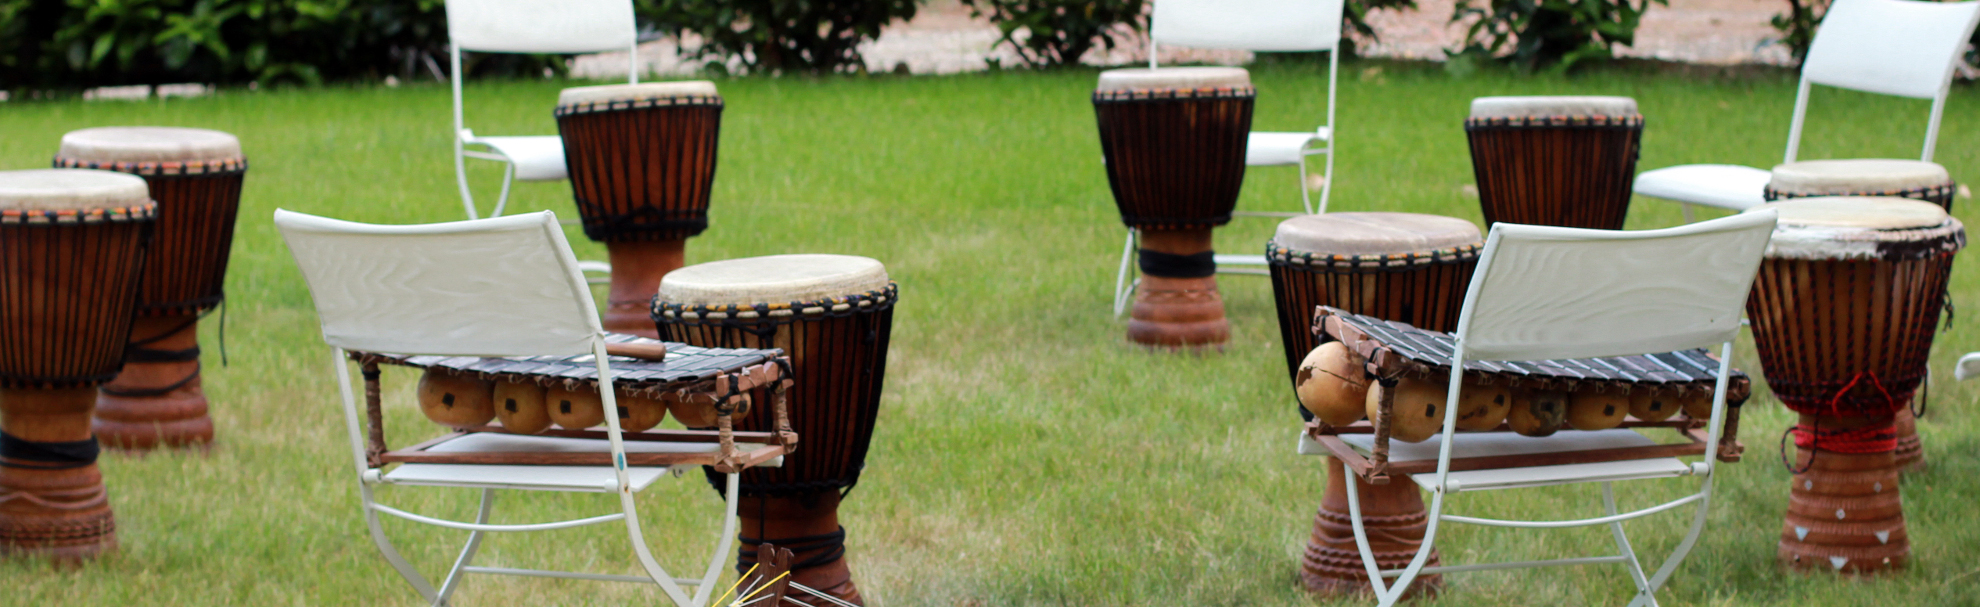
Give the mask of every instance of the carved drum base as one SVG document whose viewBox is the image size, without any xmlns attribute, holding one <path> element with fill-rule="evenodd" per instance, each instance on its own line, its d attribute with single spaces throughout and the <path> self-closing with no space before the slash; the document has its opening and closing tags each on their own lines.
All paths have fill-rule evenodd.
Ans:
<svg viewBox="0 0 1980 607">
<path fill-rule="evenodd" d="M 1316 517 L 1311 538 L 1304 551 L 1300 574 L 1301 581 L 1309 591 L 1326 596 L 1358 595 L 1373 592 L 1355 538 L 1341 461 L 1327 456 L 1328 485 Z M 1427 515 L 1417 486 L 1406 478 L 1393 478 L 1387 485 L 1373 485 L 1354 478 L 1361 501 L 1364 527 L 1380 569 L 1404 568 L 1416 555 L 1427 528 Z M 1406 596 L 1433 596 L 1441 587 L 1441 575 L 1426 575 L 1414 579 Z M 1438 566 L 1440 557 L 1434 550 L 1425 566 Z"/>
<path fill-rule="evenodd" d="M 215 436 L 213 422 L 209 414 L 209 401 L 203 393 L 197 339 L 197 319 L 182 316 L 140 317 L 133 324 L 132 337 L 133 351 L 154 353 L 158 356 L 131 355 L 117 378 L 99 389 L 95 413 L 94 432 L 105 447 L 133 450 L 150 450 L 161 446 L 180 447 L 209 445 Z M 176 357 L 183 360 L 154 360 Z"/>
<path fill-rule="evenodd" d="M 1777 554 L 1783 564 L 1797 569 L 1855 574 L 1870 574 L 1904 567 L 1909 562 L 1910 550 L 1899 490 L 1899 476 L 1893 452 L 1853 454 L 1798 448 L 1798 464 L 1808 468 L 1793 476 L 1790 500 Z"/>
<path fill-rule="evenodd" d="M 790 580 L 853 604 L 864 605 L 843 555 L 844 530 L 836 518 L 841 496 L 836 491 L 795 497 L 743 497 L 738 506 L 739 527 L 745 542 L 738 556 L 737 572 L 745 572 L 756 562 L 758 547 L 765 543 L 790 551 Z M 793 589 L 786 593 L 786 601 L 796 600 L 808 605 L 830 605 L 818 597 Z"/>
</svg>

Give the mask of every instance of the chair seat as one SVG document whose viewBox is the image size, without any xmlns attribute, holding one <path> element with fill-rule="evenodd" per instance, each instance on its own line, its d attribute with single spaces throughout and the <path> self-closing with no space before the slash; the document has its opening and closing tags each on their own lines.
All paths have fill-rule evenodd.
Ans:
<svg viewBox="0 0 1980 607">
<path fill-rule="evenodd" d="M 1608 481 L 1680 476 L 1691 473 L 1691 466 L 1676 458 L 1653 458 L 1638 460 L 1452 472 L 1448 475 L 1465 491 L 1544 486 L 1580 482 Z M 1530 437 L 1505 432 L 1461 433 L 1452 450 L 1452 458 L 1518 455 L 1654 446 L 1656 442 L 1628 428 L 1597 431 L 1564 430 L 1547 437 Z M 1390 442 L 1389 462 L 1435 461 L 1444 435 L 1438 434 L 1420 443 Z M 1341 435 L 1341 440 L 1361 451 L 1372 450 L 1373 434 Z M 1412 479 L 1420 486 L 1436 490 L 1436 473 L 1412 474 Z"/>
<path fill-rule="evenodd" d="M 1644 196 L 1742 211 L 1765 203 L 1763 192 L 1772 177 L 1769 171 L 1745 166 L 1744 165 L 1683 165 L 1647 171 L 1636 176 L 1633 193 Z"/>
<path fill-rule="evenodd" d="M 1331 128 L 1322 127 L 1313 132 L 1253 132 L 1249 134 L 1246 155 L 1246 166 L 1271 166 L 1299 164 L 1307 152 L 1306 146 L 1316 141 L 1326 142 L 1331 138 Z"/>
<path fill-rule="evenodd" d="M 613 468 L 602 466 L 574 466 L 427 464 L 403 464 L 382 477 L 388 483 L 408 485 L 603 492 L 606 482 L 617 480 Z M 432 453 L 510 452 L 556 453 L 603 453 L 609 451 L 609 442 L 602 439 L 579 439 L 486 432 L 469 434 L 429 447 L 426 451 Z M 719 444 L 626 440 L 624 444 L 627 453 L 712 453 L 719 449 Z M 627 472 L 634 491 L 642 490 L 669 471 L 669 467 L 630 467 Z M 737 443 L 737 448 L 746 451 L 764 446 L 756 443 Z M 779 458 L 766 464 L 774 466 L 782 464 Z"/>
<path fill-rule="evenodd" d="M 485 145 L 509 159 L 515 166 L 514 179 L 526 181 L 549 181 L 567 179 L 567 170 L 562 139 L 558 136 L 496 136 L 467 139 L 462 143 Z"/>
</svg>

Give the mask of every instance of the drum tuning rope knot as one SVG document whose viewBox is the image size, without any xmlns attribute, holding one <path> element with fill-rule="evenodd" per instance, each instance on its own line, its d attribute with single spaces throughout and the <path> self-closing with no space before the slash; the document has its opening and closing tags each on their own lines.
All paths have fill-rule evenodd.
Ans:
<svg viewBox="0 0 1980 607">
<path fill-rule="evenodd" d="M 1818 452 L 1823 450 L 1847 454 L 1864 454 L 1894 451 L 1897 446 L 1896 428 L 1889 423 L 1889 417 L 1875 418 L 1883 421 L 1856 428 L 1822 431 L 1819 415 L 1815 423 L 1807 426 L 1796 423 L 1783 433 L 1781 441 L 1781 459 L 1784 467 L 1794 474 L 1802 474 L 1810 469 Z M 1899 407 L 1873 371 L 1864 370 L 1857 373 L 1829 400 L 1829 414 L 1836 417 L 1845 417 L 1841 404 L 1844 396 L 1866 378 L 1888 404 L 1886 411 L 1896 411 Z M 1798 468 L 1794 466 L 1786 448 L 1791 435 L 1795 446 L 1809 451 L 1808 461 Z"/>
</svg>

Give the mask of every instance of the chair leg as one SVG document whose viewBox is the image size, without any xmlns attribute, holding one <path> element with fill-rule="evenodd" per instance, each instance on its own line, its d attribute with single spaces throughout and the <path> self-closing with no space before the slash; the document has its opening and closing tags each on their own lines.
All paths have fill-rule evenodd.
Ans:
<svg viewBox="0 0 1980 607">
<path fill-rule="evenodd" d="M 1691 529 L 1675 550 L 1648 580 L 1649 594 L 1642 595 L 1630 603 L 1630 607 L 1639 607 L 1656 604 L 1652 594 L 1666 582 L 1689 553 L 1701 535 L 1707 519 L 1711 498 L 1712 480 L 1716 472 L 1707 472 L 1701 484 L 1701 495 Z"/>
<path fill-rule="evenodd" d="M 515 170 L 515 165 L 513 161 L 505 162 L 504 177 L 500 194 L 497 203 L 494 207 L 490 215 L 491 218 L 502 216 L 504 211 L 507 199 L 509 196 Z"/>
<path fill-rule="evenodd" d="M 479 545 L 486 535 L 484 531 L 471 531 L 467 542 L 438 592 L 437 598 L 432 602 L 436 607 L 446 604 L 465 576 L 465 569 L 471 562 L 478 550 Z M 487 524 L 491 513 L 495 494 L 493 489 L 484 488 L 481 499 L 481 504 L 475 520 L 475 524 Z"/>
<path fill-rule="evenodd" d="M 1369 542 L 1366 529 L 1362 522 L 1359 494 L 1351 478 L 1346 484 L 1351 518 L 1357 545 L 1370 579 L 1370 584 L 1378 601 L 1378 607 L 1389 607 L 1403 600 L 1412 583 L 1426 564 L 1432 552 L 1441 517 L 1441 507 L 1444 496 L 1443 492 L 1432 492 L 1432 501 L 1427 513 L 1427 525 L 1422 542 L 1415 557 L 1393 582 L 1385 584 L 1377 561 Z M 1343 461 L 1342 468 L 1344 474 L 1353 475 L 1354 470 Z"/>
<path fill-rule="evenodd" d="M 1332 182 L 1332 173 L 1334 166 L 1334 157 L 1333 150 L 1337 144 L 1336 140 L 1330 135 L 1326 155 L 1327 159 L 1323 175 L 1323 182 L 1320 200 L 1316 213 L 1323 214 L 1328 212 Z M 1302 159 L 1302 168 L 1304 166 Z"/>
<path fill-rule="evenodd" d="M 1691 223 L 1695 221 L 1694 214 L 1693 205 L 1689 203 L 1680 203 L 1682 208 L 1683 217 L 1685 223 Z"/>
<path fill-rule="evenodd" d="M 629 489 L 622 488 L 618 490 L 630 541 L 640 564 L 648 575 L 678 607 L 700 607 L 709 597 L 713 585 L 711 580 L 704 580 L 692 599 L 658 562 L 652 554 L 643 536 L 632 493 Z M 734 509 L 732 500 L 725 523 L 725 534 L 733 532 L 729 527 L 733 525 Z"/>
<path fill-rule="evenodd" d="M 1304 212 L 1309 215 L 1314 214 L 1314 209 L 1310 198 L 1310 189 L 1307 183 L 1307 169 L 1303 152 L 1296 165 L 1298 174 L 1298 188 L 1302 197 L 1302 204 Z"/>
<path fill-rule="evenodd" d="M 378 512 L 371 507 L 374 503 L 371 486 L 360 484 L 361 502 L 369 530 L 375 545 L 390 565 L 427 601 L 437 603 L 440 597 L 428 581 L 415 570 L 398 552 L 384 532 Z"/>
<path fill-rule="evenodd" d="M 1133 228 L 1129 228 L 1127 234 L 1119 269 L 1117 275 L 1117 281 L 1114 296 L 1114 318 L 1119 318 L 1126 308 L 1140 280 L 1136 277 L 1133 282 L 1129 282 L 1129 278 L 1132 274 L 1132 266 L 1134 259 L 1134 247 L 1137 233 Z"/>
<path fill-rule="evenodd" d="M 1631 545 L 1627 539 L 1620 520 L 1609 524 L 1620 555 L 1626 558 L 1624 564 L 1628 569 L 1632 580 L 1639 590 L 1637 598 L 1632 603 L 1648 597 L 1650 605 L 1655 605 L 1654 590 L 1651 588 Z M 1601 485 L 1606 515 L 1613 516 L 1618 514 L 1612 483 L 1605 482 Z"/>
</svg>

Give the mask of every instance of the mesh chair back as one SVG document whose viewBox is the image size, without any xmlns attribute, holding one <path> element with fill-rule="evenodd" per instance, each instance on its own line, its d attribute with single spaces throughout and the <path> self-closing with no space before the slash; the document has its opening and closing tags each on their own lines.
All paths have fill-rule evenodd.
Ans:
<svg viewBox="0 0 1980 607">
<path fill-rule="evenodd" d="M 1192 47 L 1260 51 L 1331 51 L 1338 45 L 1342 23 L 1344 0 L 1157 0 L 1153 9 L 1151 36 L 1158 44 Z"/>
<path fill-rule="evenodd" d="M 1980 2 L 1945 3 L 1904 0 L 1836 0 L 1824 17 L 1803 64 L 1803 77 L 1813 83 L 1855 90 L 1932 100 L 1945 91 L 1980 16 Z"/>
<path fill-rule="evenodd" d="M 632 47 L 636 37 L 636 24 L 631 0 L 447 0 L 445 4 L 450 38 L 462 50 L 485 52 L 532 53 L 584 53 L 622 50 Z"/>
<path fill-rule="evenodd" d="M 1743 307 L 1776 222 L 1773 210 L 1761 210 L 1669 229 L 1627 232 L 1499 223 L 1492 228 L 1468 292 L 1458 330 L 1468 360 L 1529 360 L 1618 356 L 1706 347 L 1730 341 L 1738 330 Z"/>
<path fill-rule="evenodd" d="M 594 301 L 553 213 L 549 212 L 439 224 L 392 226 L 353 223 L 277 209 L 274 218 L 308 284 L 327 344 L 341 348 L 385 353 L 478 356 L 568 355 L 592 352 L 593 338 L 603 334 Z"/>
</svg>

